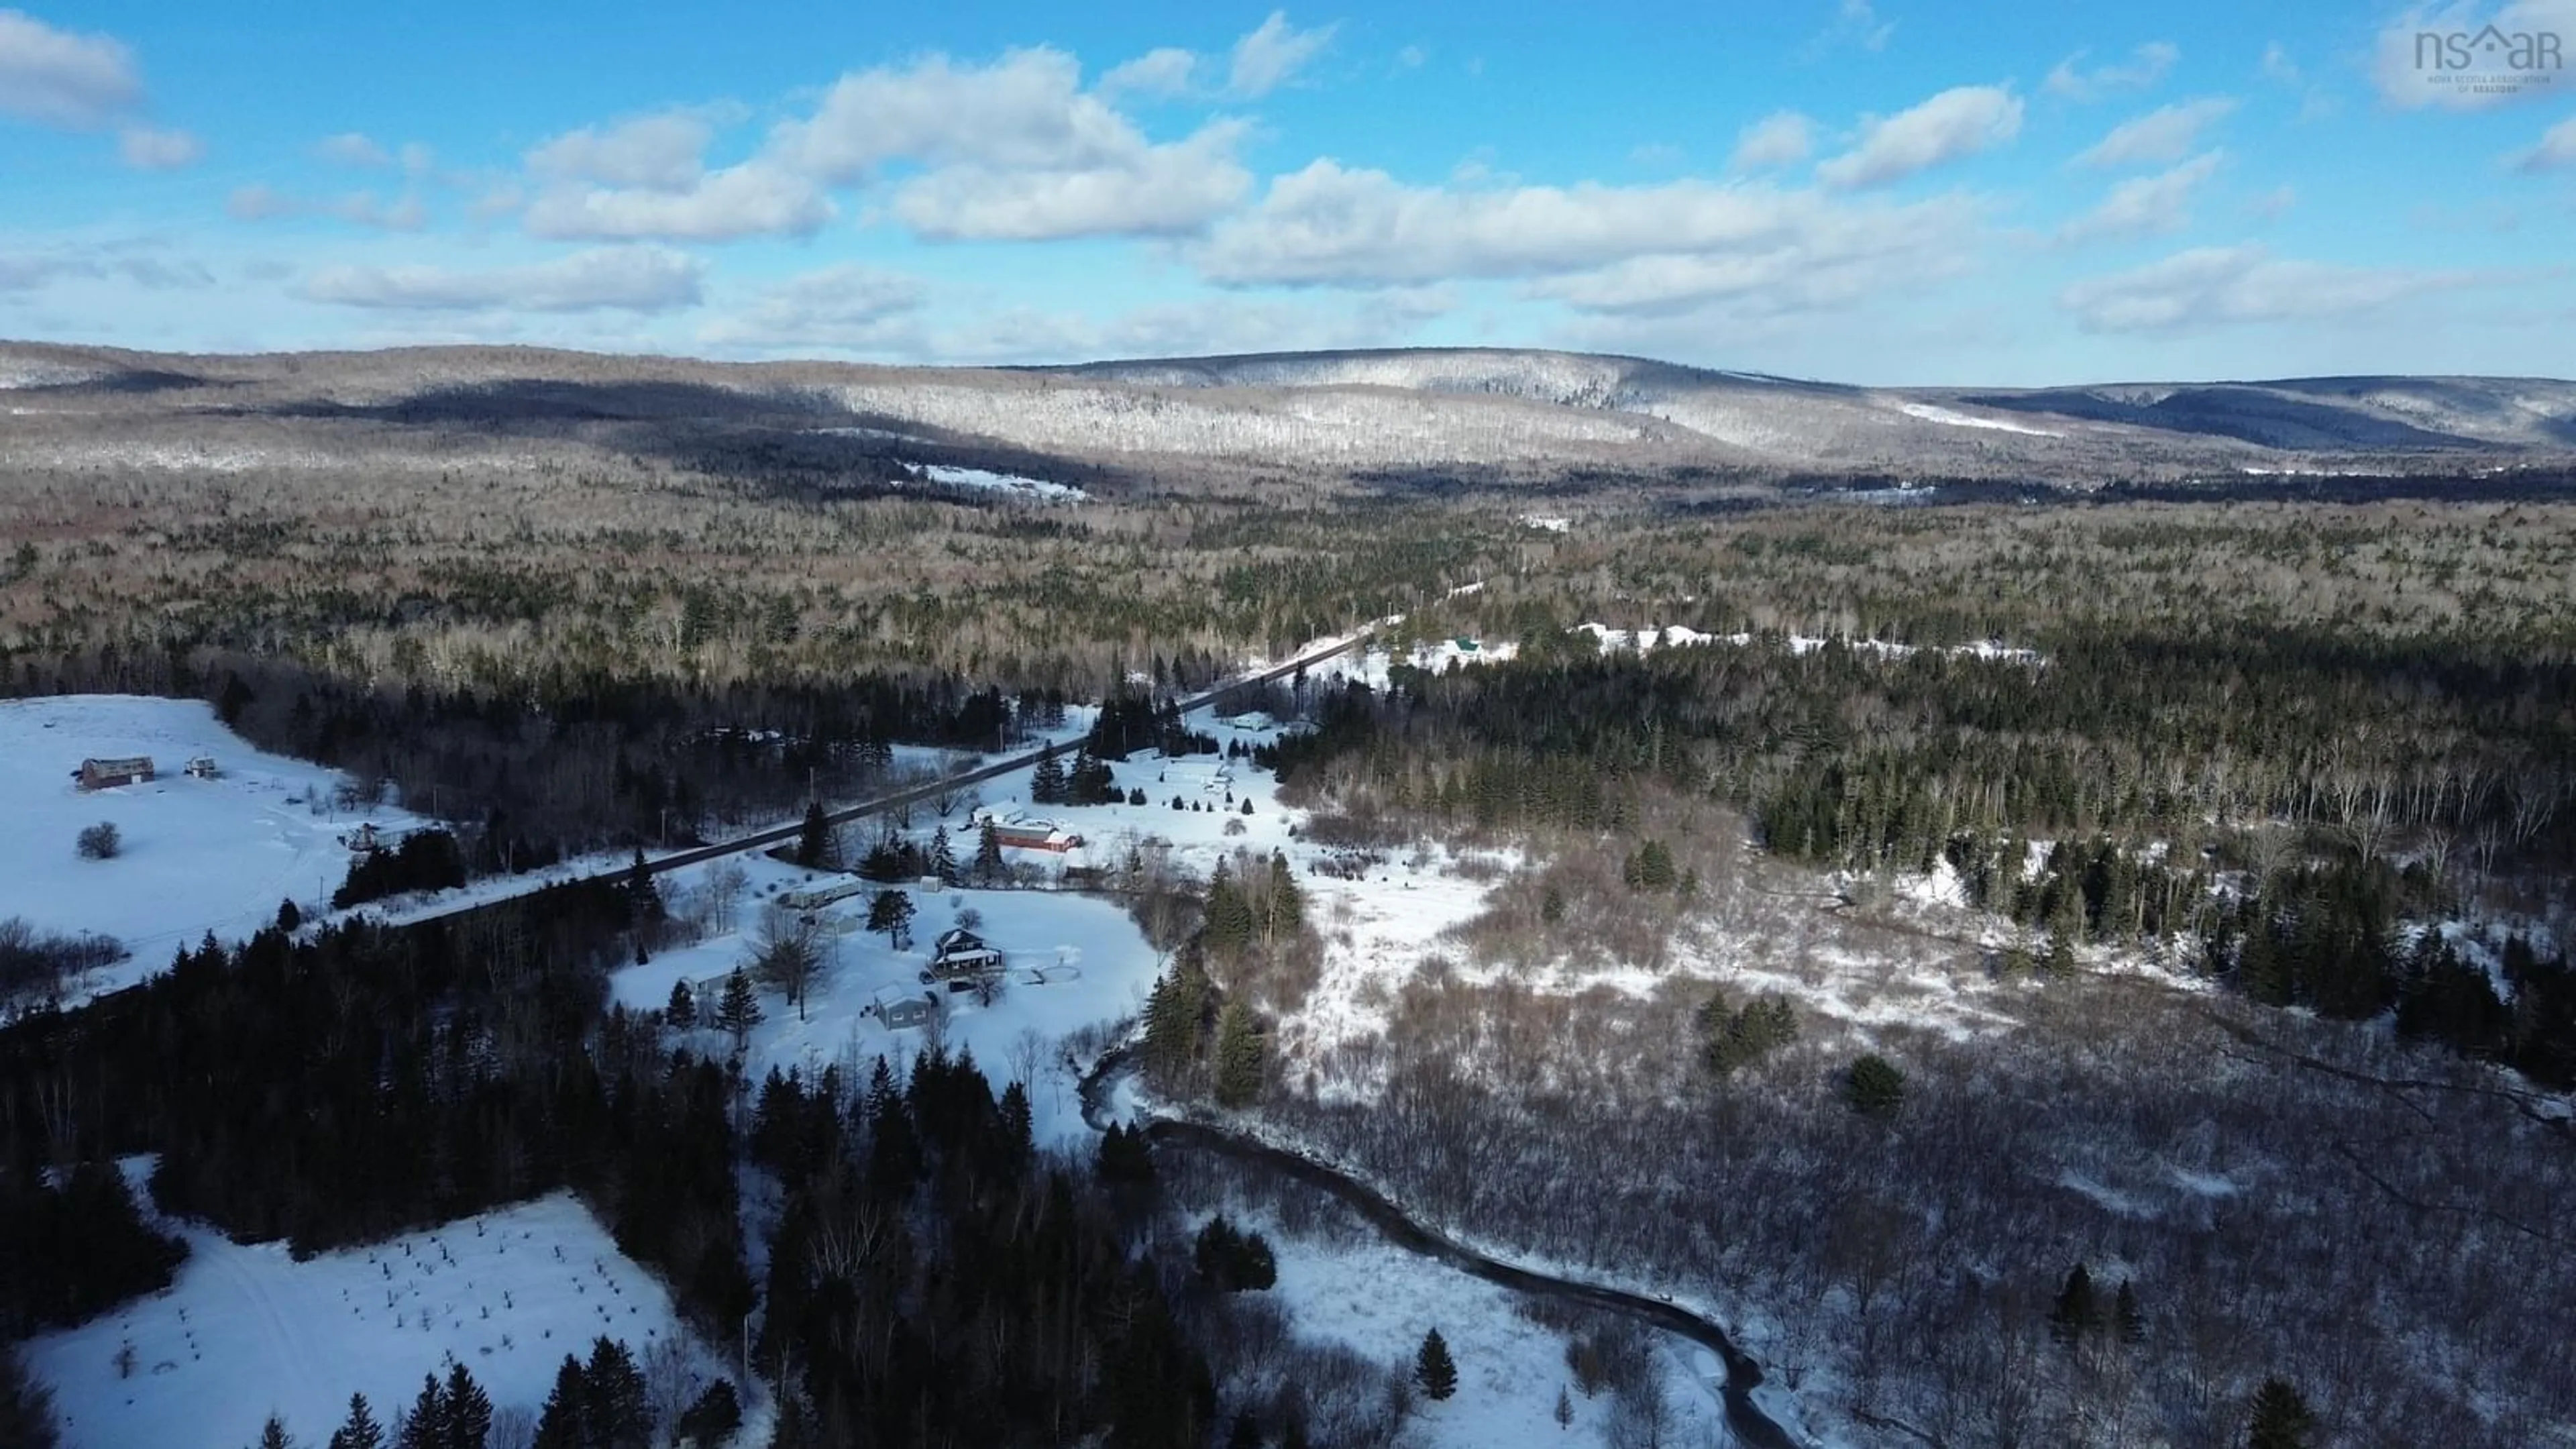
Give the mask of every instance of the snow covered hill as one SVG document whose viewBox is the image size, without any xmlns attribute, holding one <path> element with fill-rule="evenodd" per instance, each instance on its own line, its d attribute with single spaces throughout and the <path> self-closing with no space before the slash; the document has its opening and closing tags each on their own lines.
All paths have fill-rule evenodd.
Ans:
<svg viewBox="0 0 2576 1449">
<path fill-rule="evenodd" d="M 1608 474 L 1763 481 L 1948 477 L 2069 482 L 2231 479 L 2314 472 L 2456 474 L 2529 464 L 2562 469 L 2576 459 L 2576 382 L 2527 378 L 2367 377 L 2212 383 L 2127 383 L 2044 388 L 1864 387 L 1615 356 L 1528 349 L 1415 349 L 1108 361 L 1044 368 L 930 368 L 815 362 L 740 364 L 480 346 L 252 357 L 187 357 L 35 344 L 0 344 L 0 384 L 11 389 L 0 467 L 216 470 L 532 468 L 542 447 L 578 444 L 660 459 L 681 443 L 695 457 L 721 446 L 760 456 L 784 447 L 824 468 L 956 467 L 1073 484 L 1104 469 L 1133 478 L 1277 477 L 1290 472 L 1358 479 L 1459 469 L 1512 478 Z"/>
</svg>

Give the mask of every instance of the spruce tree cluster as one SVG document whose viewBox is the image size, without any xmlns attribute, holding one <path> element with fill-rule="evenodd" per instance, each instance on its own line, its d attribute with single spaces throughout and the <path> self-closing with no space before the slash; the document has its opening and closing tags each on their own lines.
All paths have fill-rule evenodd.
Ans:
<svg viewBox="0 0 2576 1449">
<path fill-rule="evenodd" d="M 344 882 L 333 894 L 331 904 L 338 909 L 406 892 L 443 890 L 462 886 L 467 879 L 465 858 L 454 836 L 441 828 L 412 831 L 396 845 L 361 854 L 353 859 Z"/>
<path fill-rule="evenodd" d="M 1220 1214 L 1204 1225 L 1195 1240 L 1193 1262 L 1198 1279 L 1227 1294 L 1270 1289 L 1276 1283 L 1276 1262 L 1271 1246 L 1263 1234 L 1242 1232 L 1228 1217 Z"/>
<path fill-rule="evenodd" d="M 1731 1007 L 1722 991 L 1713 993 L 1697 1012 L 1701 1062 L 1713 1075 L 1722 1079 L 1796 1039 L 1798 1028 L 1794 1009 L 1786 997 L 1772 992 L 1762 993 L 1740 1007 Z"/>
</svg>

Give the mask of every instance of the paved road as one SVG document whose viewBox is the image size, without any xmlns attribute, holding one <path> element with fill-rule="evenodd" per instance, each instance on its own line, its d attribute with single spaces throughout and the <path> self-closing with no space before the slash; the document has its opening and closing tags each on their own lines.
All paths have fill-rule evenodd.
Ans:
<svg viewBox="0 0 2576 1449">
<path fill-rule="evenodd" d="M 1045 747 L 1040 746 L 973 769 L 828 812 L 827 819 L 836 826 L 930 799 L 942 792 L 987 781 L 1035 764 Z M 1283 663 L 1231 679 L 1215 688 L 1180 700 L 1184 713 L 1203 707 L 1230 689 L 1274 682 L 1361 648 L 1377 630 L 1372 624 L 1337 645 L 1295 656 Z M 659 874 L 795 840 L 802 830 L 802 820 L 712 844 L 690 848 L 646 860 L 647 873 Z M 530 875 L 520 887 L 505 894 L 480 896 L 396 918 L 392 924 L 405 927 L 464 915 L 579 878 Z M 88 1010 L 140 993 L 143 982 L 94 995 L 74 1010 Z M 603 871 L 591 878 L 621 878 L 633 868 L 629 864 Z M 367 913 L 363 905 L 350 912 L 350 919 Z"/>
<path fill-rule="evenodd" d="M 941 793 L 992 780 L 1035 764 L 1046 747 L 1040 746 L 961 772 L 827 812 L 827 819 L 834 827 L 929 800 Z M 801 820 L 722 841 L 647 859 L 645 867 L 649 874 L 663 873 L 797 840 L 804 826 Z M 1374 631 L 1373 626 L 1334 646 L 1295 657 L 1284 663 L 1233 679 L 1220 686 L 1179 700 L 1183 713 L 1201 708 L 1231 689 L 1273 682 L 1361 648 Z M 532 881 L 525 891 L 467 901 L 423 913 L 402 915 L 399 924 L 408 925 L 470 913 L 562 881 Z M 602 872 L 603 876 L 622 878 L 632 870 L 631 864 Z"/>
</svg>

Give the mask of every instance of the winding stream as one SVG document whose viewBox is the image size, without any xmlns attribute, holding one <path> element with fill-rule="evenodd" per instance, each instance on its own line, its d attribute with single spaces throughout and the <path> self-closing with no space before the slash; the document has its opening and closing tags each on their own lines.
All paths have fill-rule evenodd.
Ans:
<svg viewBox="0 0 2576 1449">
<path fill-rule="evenodd" d="M 1751 1392 L 1765 1380 L 1761 1369 L 1717 1324 L 1664 1299 L 1574 1279 L 1560 1278 L 1493 1259 L 1421 1223 L 1376 1189 L 1325 1164 L 1222 1127 L 1169 1117 L 1146 1117 L 1136 1124 L 1156 1148 L 1203 1153 L 1275 1171 L 1325 1192 L 1358 1212 L 1392 1243 L 1411 1252 L 1512 1290 L 1611 1311 L 1700 1344 L 1716 1353 L 1727 1368 L 1723 1394 L 1726 1421 L 1738 1443 L 1756 1449 L 1803 1449 L 1798 1440 L 1760 1408 Z M 1105 1090 L 1128 1066 L 1128 1051 L 1122 1047 L 1107 1052 L 1079 1084 L 1083 1118 L 1096 1130 L 1106 1130 Z"/>
</svg>

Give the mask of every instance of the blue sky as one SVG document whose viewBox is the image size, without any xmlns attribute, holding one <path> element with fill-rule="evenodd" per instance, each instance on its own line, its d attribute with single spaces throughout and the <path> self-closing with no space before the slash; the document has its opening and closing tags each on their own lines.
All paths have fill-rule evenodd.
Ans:
<svg viewBox="0 0 2576 1449">
<path fill-rule="evenodd" d="M 1871 383 L 2026 383 L 2371 371 L 2576 373 L 2576 0 L 2490 0 L 2419 10 L 2297 3 L 1952 7 L 1887 0 L 1552 7 L 1403 3 L 1362 8 L 769 5 L 460 3 L 408 8 L 270 0 L 251 24 L 225 8 L 147 0 L 0 10 L 0 336 L 220 351 L 484 341 L 746 357 L 985 363 L 1305 347 L 1455 344 L 1564 346 Z M 2423 31 L 2475 37 L 2496 26 L 2467 73 L 2420 61 Z"/>
</svg>

